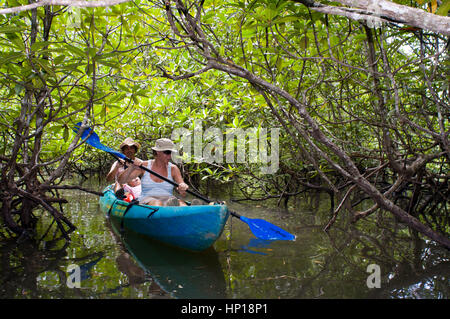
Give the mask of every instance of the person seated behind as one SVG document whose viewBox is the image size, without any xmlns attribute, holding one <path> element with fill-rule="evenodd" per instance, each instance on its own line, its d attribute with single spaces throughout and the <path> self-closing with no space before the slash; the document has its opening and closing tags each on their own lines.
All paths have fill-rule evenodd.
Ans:
<svg viewBox="0 0 450 319">
<path fill-rule="evenodd" d="M 189 186 L 184 182 L 178 167 L 170 162 L 172 153 L 176 152 L 174 143 L 169 139 L 165 138 L 156 139 L 155 146 L 151 148 L 153 149 L 154 160 L 143 161 L 139 159 L 135 160 L 133 165 L 131 165 L 125 170 L 118 175 L 118 183 L 125 183 L 141 175 L 141 181 L 142 193 L 139 199 L 140 204 L 145 204 L 155 206 L 186 206 L 185 202 L 176 198 L 173 194 L 174 186 L 168 182 L 160 179 L 152 174 L 140 168 L 141 165 L 179 184 L 176 190 L 184 197 Z"/>
<path fill-rule="evenodd" d="M 133 160 L 135 160 L 135 155 L 140 148 L 140 144 L 136 142 L 131 138 L 128 137 L 123 141 L 119 147 L 120 150 L 124 155 Z M 106 177 L 107 181 L 111 182 L 112 181 L 117 181 L 117 176 L 121 173 L 126 169 L 127 165 L 124 160 L 119 160 L 114 162 L 109 172 Z"/>
</svg>

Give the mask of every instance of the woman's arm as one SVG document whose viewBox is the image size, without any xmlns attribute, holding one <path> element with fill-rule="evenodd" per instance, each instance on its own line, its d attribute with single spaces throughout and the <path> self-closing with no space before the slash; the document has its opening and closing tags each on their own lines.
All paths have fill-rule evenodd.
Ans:
<svg viewBox="0 0 450 319">
<path fill-rule="evenodd" d="M 175 189 L 179 192 L 182 197 L 186 196 L 186 191 L 189 187 L 184 181 L 181 175 L 181 173 L 179 169 L 176 165 L 172 165 L 171 172 L 174 180 L 179 186 Z"/>
<path fill-rule="evenodd" d="M 120 184 L 124 184 L 143 174 L 144 172 L 143 170 L 138 167 L 142 165 L 146 166 L 147 164 L 148 163 L 136 158 L 134 161 L 134 164 L 130 164 L 128 168 L 121 173 L 118 177 L 118 181 Z"/>
</svg>

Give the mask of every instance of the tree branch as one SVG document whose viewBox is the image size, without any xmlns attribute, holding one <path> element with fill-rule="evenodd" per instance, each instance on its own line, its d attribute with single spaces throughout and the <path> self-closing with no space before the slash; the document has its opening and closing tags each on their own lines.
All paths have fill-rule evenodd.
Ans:
<svg viewBox="0 0 450 319">
<path fill-rule="evenodd" d="M 382 0 L 335 0 L 348 7 L 340 7 L 325 5 L 319 1 L 305 0 L 292 0 L 295 2 L 301 3 L 315 11 L 323 13 L 344 16 L 355 21 L 368 20 L 376 22 L 391 22 L 404 24 L 439 33 L 450 36 L 450 18 L 430 13 L 420 9 L 394 3 L 390 1 Z"/>
<path fill-rule="evenodd" d="M 42 0 L 31 4 L 20 6 L 4 9 L 0 9 L 0 14 L 7 14 L 20 12 L 35 9 L 39 7 L 53 5 L 67 6 L 76 7 L 106 7 L 128 2 L 132 0 L 103 0 L 95 1 L 61 0 Z"/>
</svg>

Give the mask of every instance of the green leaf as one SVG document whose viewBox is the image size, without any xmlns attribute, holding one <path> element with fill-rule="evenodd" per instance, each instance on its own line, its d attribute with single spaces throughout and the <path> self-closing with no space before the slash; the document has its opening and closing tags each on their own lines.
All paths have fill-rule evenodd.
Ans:
<svg viewBox="0 0 450 319">
<path fill-rule="evenodd" d="M 330 43 L 332 47 L 336 46 L 339 42 L 340 41 L 339 37 L 335 36 L 331 36 L 330 39 Z"/>
<path fill-rule="evenodd" d="M 100 59 L 96 59 L 96 62 L 103 65 L 118 69 L 120 68 L 120 66 L 117 62 L 113 62 L 107 61 Z"/>
<path fill-rule="evenodd" d="M 0 65 L 9 63 L 18 58 L 25 58 L 24 54 L 21 52 L 9 52 L 11 53 L 6 53 L 0 54 Z"/>
<path fill-rule="evenodd" d="M 0 29 L 0 33 L 6 33 L 4 34 L 11 33 L 20 33 L 22 32 L 27 28 L 23 27 L 12 26 L 9 26 L 5 27 L 1 27 Z"/>
<path fill-rule="evenodd" d="M 61 70 L 65 70 L 75 72 L 83 73 L 85 72 L 77 68 L 81 66 L 80 65 L 79 63 L 74 63 L 70 64 L 64 65 L 60 67 Z"/>
<path fill-rule="evenodd" d="M 95 57 L 97 53 L 97 49 L 95 48 L 88 48 L 88 53 L 91 58 L 94 58 Z"/>
<path fill-rule="evenodd" d="M 66 56 L 64 55 L 60 55 L 56 57 L 55 56 L 54 61 L 55 65 L 59 65 L 60 64 L 65 60 Z"/>
<path fill-rule="evenodd" d="M 282 58 L 279 57 L 276 61 L 276 65 L 278 70 L 281 71 L 283 68 L 283 62 Z"/>
<path fill-rule="evenodd" d="M 48 41 L 44 41 L 42 42 L 36 42 L 31 46 L 31 50 L 34 51 L 38 51 L 47 46 L 50 44 Z"/>
<path fill-rule="evenodd" d="M 307 36 L 302 36 L 304 37 L 300 38 L 299 43 L 300 48 L 304 50 L 308 47 L 308 44 L 309 40 Z"/>
<path fill-rule="evenodd" d="M 76 55 L 77 55 L 84 58 L 87 56 L 86 52 L 78 48 L 68 44 L 65 45 L 68 50 Z"/>
<path fill-rule="evenodd" d="M 287 16 L 278 18 L 273 21 L 273 23 L 279 24 L 280 23 L 290 22 L 299 20 L 300 18 L 300 17 L 292 15 L 291 16 Z"/>
<path fill-rule="evenodd" d="M 18 49 L 22 51 L 25 51 L 25 46 L 21 38 L 17 37 L 13 37 L 15 38 L 10 38 L 10 40 L 11 44 L 12 44 Z"/>
<path fill-rule="evenodd" d="M 100 55 L 97 55 L 96 58 L 97 61 L 103 59 L 108 59 L 108 58 L 120 56 L 120 53 L 114 51 L 112 52 L 104 53 Z"/>
<path fill-rule="evenodd" d="M 249 38 L 255 35 L 256 33 L 256 28 L 252 28 L 254 27 L 250 28 L 246 28 L 242 30 L 242 34 L 243 38 Z"/>
<path fill-rule="evenodd" d="M 270 9 L 272 8 L 267 8 L 262 12 L 262 16 L 264 16 L 268 21 L 272 21 L 278 14 L 278 11 L 276 10 Z"/>
<path fill-rule="evenodd" d="M 85 73 L 90 76 L 92 73 L 93 75 L 93 65 L 91 64 L 87 64 L 89 65 L 86 65 L 85 69 Z"/>
<path fill-rule="evenodd" d="M 366 35 L 364 34 L 359 34 L 357 35 L 356 35 L 354 39 L 356 39 L 354 40 L 358 42 L 360 41 L 364 41 L 366 39 Z"/>
<path fill-rule="evenodd" d="M 441 4 L 436 12 L 437 15 L 446 16 L 447 16 L 449 11 L 450 11 L 450 0 L 444 0 L 443 4 Z"/>
<path fill-rule="evenodd" d="M 69 130 L 67 126 L 68 125 L 64 125 L 64 126 L 63 138 L 66 143 L 69 137 Z"/>
<path fill-rule="evenodd" d="M 56 78 L 56 75 L 52 69 L 53 68 L 49 65 L 47 60 L 39 59 L 36 58 L 32 60 L 37 63 L 50 75 L 55 78 Z"/>
</svg>

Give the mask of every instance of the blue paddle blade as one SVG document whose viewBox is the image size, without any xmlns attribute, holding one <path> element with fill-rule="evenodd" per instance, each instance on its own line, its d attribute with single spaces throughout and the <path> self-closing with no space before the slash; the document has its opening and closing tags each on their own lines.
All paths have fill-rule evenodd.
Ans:
<svg viewBox="0 0 450 319">
<path fill-rule="evenodd" d="M 270 223 L 264 220 L 260 219 L 251 219 L 243 216 L 239 216 L 239 219 L 248 224 L 253 234 L 260 239 L 267 240 L 294 240 L 295 236 L 277 226 Z"/>
<path fill-rule="evenodd" d="M 81 137 L 83 139 L 87 138 L 86 143 L 98 149 L 105 151 L 114 155 L 122 159 L 126 159 L 126 156 L 123 154 L 106 146 L 101 143 L 98 135 L 89 127 L 87 128 L 86 128 Z M 82 123 L 78 122 L 73 129 L 76 134 L 80 128 Z"/>
</svg>

